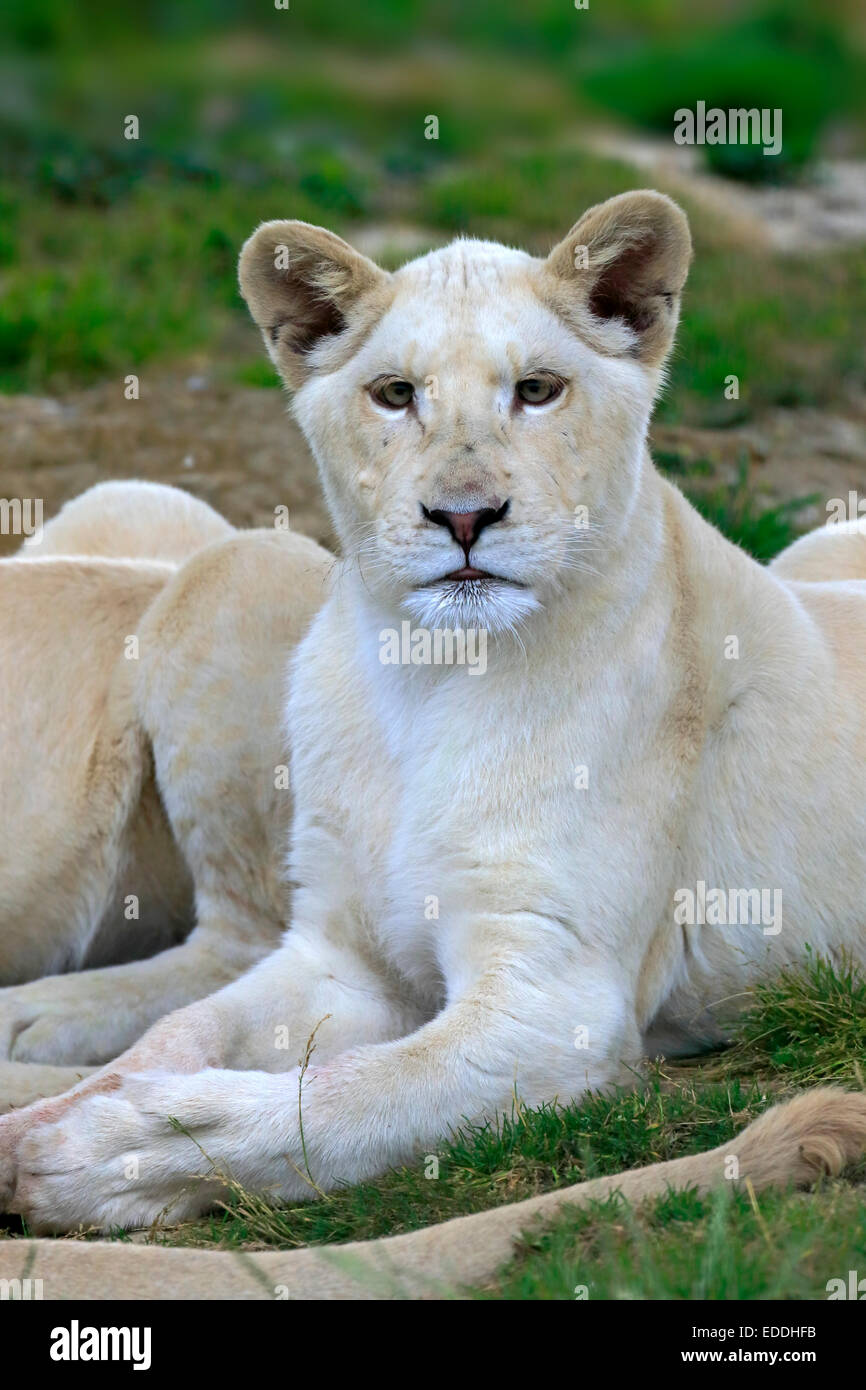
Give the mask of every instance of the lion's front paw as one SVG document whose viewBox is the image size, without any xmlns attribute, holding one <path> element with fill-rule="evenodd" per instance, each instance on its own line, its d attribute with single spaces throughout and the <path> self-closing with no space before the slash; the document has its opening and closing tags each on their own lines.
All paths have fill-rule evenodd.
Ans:
<svg viewBox="0 0 866 1390">
<path fill-rule="evenodd" d="M 263 1097 L 255 1096 L 254 1074 L 239 1075 L 212 1071 L 180 1077 L 156 1073 L 123 1076 L 111 1093 L 85 1095 L 54 1122 L 30 1128 L 18 1144 L 16 1185 L 10 1209 L 23 1215 L 35 1231 L 62 1231 L 90 1225 L 104 1229 L 147 1226 L 160 1218 L 173 1222 L 203 1213 L 225 1190 L 223 1176 L 230 1174 L 261 1187 L 257 1176 L 267 1163 L 257 1145 L 269 1128 Z M 277 1164 L 272 1175 L 278 1179 L 282 1165 Z"/>
<path fill-rule="evenodd" d="M 109 1035 L 111 1024 L 104 1011 L 95 1001 L 87 1001 L 80 988 L 76 993 L 69 981 L 76 982 L 76 977 L 60 977 L 30 985 L 0 989 L 0 1060 L 52 1065 L 97 1064 L 111 1059 L 120 1049 L 112 1049 L 114 1040 Z"/>
</svg>

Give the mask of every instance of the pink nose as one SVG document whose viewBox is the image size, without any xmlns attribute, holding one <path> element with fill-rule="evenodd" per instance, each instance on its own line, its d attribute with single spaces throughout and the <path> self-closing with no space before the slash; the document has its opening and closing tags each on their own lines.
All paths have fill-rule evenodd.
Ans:
<svg viewBox="0 0 866 1390">
<path fill-rule="evenodd" d="M 436 509 L 430 510 L 422 506 L 422 511 L 427 520 L 447 528 L 468 557 L 470 549 L 485 528 L 504 519 L 509 507 L 507 500 L 502 506 L 496 508 L 492 507 L 463 512 L 446 511 Z"/>
</svg>

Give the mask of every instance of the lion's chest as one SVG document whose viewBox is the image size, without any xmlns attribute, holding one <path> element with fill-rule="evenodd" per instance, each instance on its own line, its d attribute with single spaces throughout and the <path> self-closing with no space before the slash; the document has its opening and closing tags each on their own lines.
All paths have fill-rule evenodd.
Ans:
<svg viewBox="0 0 866 1390">
<path fill-rule="evenodd" d="M 365 787 L 364 810 L 352 819 L 357 839 L 354 860 L 363 883 L 363 911 L 393 966 L 425 992 L 438 989 L 445 995 L 471 965 L 475 942 L 486 921 L 511 923 L 516 914 L 528 912 L 567 924 L 600 919 L 599 905 L 628 890 L 629 871 L 611 857 L 608 835 L 623 805 L 616 742 L 588 710 L 573 711 L 564 700 L 537 696 L 530 715 L 515 707 L 515 687 L 491 670 L 481 679 L 459 670 L 443 680 L 422 672 L 419 680 L 378 680 L 359 711 L 355 746 L 364 762 L 353 785 Z"/>
</svg>

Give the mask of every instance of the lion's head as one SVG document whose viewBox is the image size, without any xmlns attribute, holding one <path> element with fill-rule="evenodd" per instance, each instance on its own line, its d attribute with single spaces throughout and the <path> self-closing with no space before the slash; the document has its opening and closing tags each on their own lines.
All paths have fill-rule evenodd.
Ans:
<svg viewBox="0 0 866 1390">
<path fill-rule="evenodd" d="M 273 360 L 294 395 L 294 410 L 315 454 L 330 508 L 346 555 L 357 559 L 367 588 L 392 610 L 401 609 L 426 626 L 508 629 L 598 568 L 599 551 L 624 532 L 636 501 L 647 425 L 675 328 L 691 251 L 687 218 L 673 202 L 656 192 L 634 192 L 591 208 L 544 260 L 497 244 L 464 238 L 387 273 L 329 231 L 298 221 L 271 221 L 260 226 L 242 250 L 240 286 Z"/>
</svg>

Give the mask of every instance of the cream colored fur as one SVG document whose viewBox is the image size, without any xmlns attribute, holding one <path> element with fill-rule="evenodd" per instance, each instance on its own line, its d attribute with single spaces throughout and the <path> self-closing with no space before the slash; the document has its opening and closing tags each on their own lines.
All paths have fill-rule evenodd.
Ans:
<svg viewBox="0 0 866 1390">
<path fill-rule="evenodd" d="M 275 785 L 287 755 L 274 713 L 282 698 L 281 663 L 321 602 L 329 558 L 309 540 L 275 532 L 238 533 L 210 508 L 178 490 L 144 483 L 102 484 L 66 506 L 22 556 L 0 562 L 0 757 L 0 1017 L 0 1058 L 55 1066 L 105 1063 L 131 1044 L 162 1014 L 214 991 L 276 946 L 288 908 L 279 864 L 290 815 L 289 792 Z M 20 1100 L 26 1081 L 19 1073 L 14 1085 L 0 1088 L 0 1109 Z M 32 1073 L 37 1095 L 46 1080 Z"/>
<path fill-rule="evenodd" d="M 866 585 L 866 542 L 848 527 L 800 543 L 768 570 L 720 537 L 653 468 L 644 443 L 691 253 L 684 214 L 661 195 L 641 192 L 590 210 L 545 262 L 497 245 L 462 240 L 387 275 L 331 234 L 299 223 L 265 223 L 243 250 L 240 282 L 315 453 L 345 559 L 294 657 L 287 706 L 295 810 L 288 875 L 295 886 L 290 930 L 278 950 L 216 993 L 161 1020 L 119 1060 L 69 1093 L 0 1119 L 0 1190 L 37 1230 L 142 1223 L 201 1212 L 221 1189 L 217 1175 L 202 1183 L 203 1152 L 246 1185 L 293 1201 L 428 1153 L 450 1127 L 509 1109 L 515 1092 L 530 1105 L 627 1080 L 647 1048 L 693 1049 L 724 1036 L 736 1001 L 769 970 L 802 960 L 807 946 L 832 955 L 845 948 L 864 958 Z M 761 1120 L 743 1136 L 753 1182 L 806 1180 L 821 1166 L 836 1167 L 863 1147 L 863 1100 L 820 1091 Z M 479 625 L 489 635 L 486 672 L 476 680 L 459 666 L 381 664 L 381 635 L 405 621 Z M 772 920 L 685 924 L 676 917 L 677 894 L 702 884 L 731 893 L 781 893 Z M 624 1190 L 643 1196 L 671 1180 L 722 1181 L 718 1152 L 624 1182 Z M 493 578 L 452 578 L 467 559 L 437 515 L 483 511 L 496 517 L 472 544 L 470 564 Z M 515 383 L 549 373 L 563 389 L 539 407 L 521 402 Z M 413 403 L 393 410 L 376 395 L 382 379 L 413 383 Z M 316 1051 L 302 1076 L 297 1064 L 315 1030 Z M 200 622 L 229 621 L 205 602 Z M 247 736 L 272 736 L 266 716 Z"/>
</svg>

